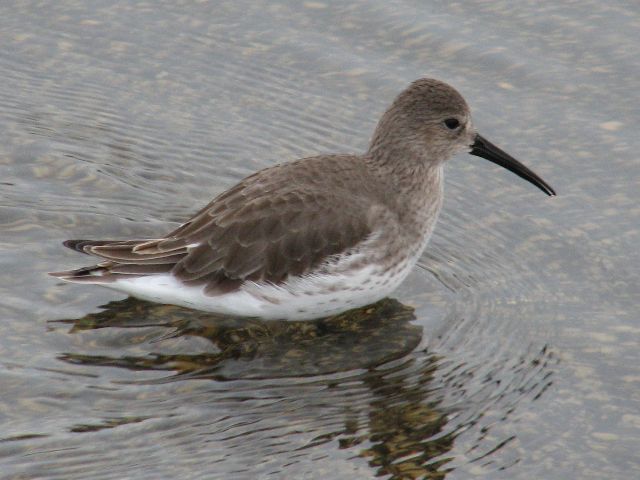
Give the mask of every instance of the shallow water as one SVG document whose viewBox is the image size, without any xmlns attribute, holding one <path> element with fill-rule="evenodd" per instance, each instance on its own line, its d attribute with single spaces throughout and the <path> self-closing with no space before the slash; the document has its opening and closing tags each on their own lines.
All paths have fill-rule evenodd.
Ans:
<svg viewBox="0 0 640 480">
<path fill-rule="evenodd" d="M 636 41 L 640 12 L 634 2 L 489 2 L 309 2 L 135 3 L 47 1 L 0 7 L 0 266 L 0 350 L 0 465 L 3 478 L 487 478 L 496 479 L 634 478 L 640 475 L 637 448 L 640 443 L 640 324 L 637 307 L 640 290 L 640 199 L 637 134 L 640 51 Z M 392 299 L 337 319 L 288 323 L 225 319 L 183 309 L 140 302 L 103 289 L 61 284 L 44 272 L 85 264 L 86 259 L 60 246 L 62 239 L 151 237 L 163 233 L 248 173 L 276 162 L 319 153 L 363 151 L 380 112 L 408 82 L 426 74 L 451 82 L 469 99 L 479 131 L 539 172 L 560 194 L 550 199 L 518 178 L 478 158 L 464 155 L 448 164 L 445 207 L 433 240 L 414 272 Z"/>
</svg>

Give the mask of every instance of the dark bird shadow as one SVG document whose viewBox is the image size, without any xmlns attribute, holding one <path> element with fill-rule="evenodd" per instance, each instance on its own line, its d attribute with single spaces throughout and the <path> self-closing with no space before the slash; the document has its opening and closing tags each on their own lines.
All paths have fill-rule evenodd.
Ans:
<svg viewBox="0 0 640 480">
<path fill-rule="evenodd" d="M 452 448 L 455 435 L 441 434 L 449 418 L 442 410 L 430 384 L 441 358 L 416 349 L 422 340 L 422 327 L 411 322 L 416 319 L 413 309 L 390 299 L 336 316 L 312 321 L 263 321 L 255 319 L 224 317 L 172 306 L 154 304 L 130 298 L 104 305 L 104 310 L 78 319 L 57 321 L 71 325 L 70 333 L 77 334 L 103 329 L 163 329 L 165 333 L 145 347 L 179 338 L 199 339 L 199 346 L 210 345 L 209 351 L 170 354 L 147 351 L 137 355 L 112 356 L 64 353 L 59 356 L 60 360 L 73 364 L 116 367 L 132 370 L 170 371 L 174 373 L 158 381 L 165 382 L 194 378 L 221 381 L 278 379 L 282 382 L 295 381 L 295 377 L 319 377 L 344 372 L 368 392 L 363 398 L 351 399 L 352 392 L 333 377 L 317 395 L 318 405 L 345 404 L 341 422 L 328 421 L 324 432 L 320 431 L 303 449 L 335 441 L 340 449 L 349 449 L 366 459 L 376 475 L 394 479 L 445 478 L 447 460 L 434 461 L 434 457 L 442 456 Z M 308 415 L 313 417 L 314 407 L 310 405 Z M 287 390 L 289 395 L 295 395 L 295 390 Z"/>
<path fill-rule="evenodd" d="M 227 317 L 173 306 L 156 304 L 130 298 L 108 303 L 101 312 L 89 314 L 79 319 L 55 321 L 72 324 L 70 333 L 107 328 L 162 328 L 168 331 L 158 339 L 165 341 L 175 338 L 195 337 L 206 340 L 213 346 L 208 352 L 171 354 L 147 352 L 143 355 L 114 357 L 63 352 L 58 358 L 69 363 L 100 366 L 112 366 L 138 370 L 156 370 L 173 371 L 179 377 L 211 378 L 219 381 L 238 379 L 260 379 L 308 376 L 371 368 L 402 357 L 416 348 L 422 337 L 422 328 L 409 322 L 415 319 L 413 309 L 394 300 L 386 299 L 367 307 L 350 311 L 340 315 L 313 321 L 264 321 L 256 319 Z"/>
</svg>

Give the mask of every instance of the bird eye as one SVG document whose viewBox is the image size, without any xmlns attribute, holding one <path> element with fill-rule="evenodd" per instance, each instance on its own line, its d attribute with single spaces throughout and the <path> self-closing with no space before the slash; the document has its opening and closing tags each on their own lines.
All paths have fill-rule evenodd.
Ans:
<svg viewBox="0 0 640 480">
<path fill-rule="evenodd" d="M 445 124 L 447 128 L 453 130 L 459 127 L 460 123 L 459 120 L 458 120 L 454 118 L 449 118 L 445 120 L 444 119 L 444 124 Z"/>
</svg>

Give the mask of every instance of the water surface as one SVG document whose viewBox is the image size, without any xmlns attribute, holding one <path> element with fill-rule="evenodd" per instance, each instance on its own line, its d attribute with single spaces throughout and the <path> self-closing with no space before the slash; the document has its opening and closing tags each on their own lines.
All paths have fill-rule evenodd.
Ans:
<svg viewBox="0 0 640 480">
<path fill-rule="evenodd" d="M 640 442 L 640 321 L 636 310 L 640 291 L 640 200 L 637 135 L 640 50 L 635 42 L 640 14 L 633 2 L 349 2 L 44 2 L 0 7 L 0 265 L 0 387 L 0 465 L 5 478 L 461 478 L 635 478 L 640 472 L 636 449 Z M 477 157 L 461 155 L 447 166 L 445 207 L 433 239 L 415 271 L 391 299 L 343 317 L 309 322 L 268 322 L 225 318 L 129 299 L 104 289 L 58 283 L 44 272 L 83 265 L 87 260 L 60 246 L 66 238 L 140 238 L 163 234 L 247 174 L 277 162 L 320 153 L 363 151 L 379 116 L 398 91 L 425 74 L 453 83 L 469 99 L 479 131 L 539 172 L 560 194 L 551 200 L 520 179 Z"/>
</svg>

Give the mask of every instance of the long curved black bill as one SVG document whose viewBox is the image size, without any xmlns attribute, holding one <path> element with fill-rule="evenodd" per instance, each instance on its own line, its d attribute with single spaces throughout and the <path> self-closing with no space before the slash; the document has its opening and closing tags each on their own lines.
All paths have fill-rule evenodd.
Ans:
<svg viewBox="0 0 640 480">
<path fill-rule="evenodd" d="M 511 156 L 478 134 L 477 133 L 474 143 L 471 147 L 470 154 L 484 158 L 507 169 L 536 186 L 550 196 L 556 195 L 555 190 L 541 178 L 527 167 Z"/>
</svg>

